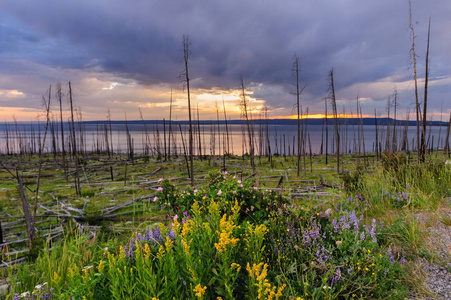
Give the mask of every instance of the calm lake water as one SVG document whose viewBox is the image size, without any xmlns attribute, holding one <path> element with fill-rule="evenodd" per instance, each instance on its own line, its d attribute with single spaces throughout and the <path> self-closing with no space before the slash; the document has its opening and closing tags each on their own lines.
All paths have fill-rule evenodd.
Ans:
<svg viewBox="0 0 451 300">
<path fill-rule="evenodd" d="M 114 152 L 124 153 L 128 150 L 127 139 L 129 135 L 135 153 L 164 154 L 164 146 L 165 136 L 167 148 L 169 147 L 169 125 L 157 124 L 128 124 L 128 134 L 125 124 L 111 124 L 111 132 L 108 124 L 82 123 L 81 130 L 76 123 L 77 135 L 77 148 L 82 147 L 84 151 L 106 150 L 105 128 L 108 132 L 108 142 L 113 145 Z M 225 124 L 196 124 L 193 130 L 195 134 L 194 143 L 195 155 L 199 154 L 199 139 L 198 130 L 200 126 L 200 138 L 202 154 L 217 155 L 229 152 L 238 155 L 249 152 L 249 146 L 247 128 L 244 124 L 228 124 L 229 140 L 227 137 Z M 293 154 L 293 145 L 297 146 L 297 125 L 268 125 L 255 123 L 254 128 L 254 142 L 255 154 L 267 154 L 269 144 L 272 154 L 276 153 L 288 155 Z M 22 147 L 26 152 L 37 148 L 44 135 L 44 124 L 1 124 L 0 129 L 0 153 L 18 153 Z M 307 125 L 305 148 L 307 153 L 311 150 L 315 154 L 319 154 L 322 148 L 325 154 L 326 142 L 326 131 L 323 125 Z M 188 152 L 188 124 L 172 124 L 171 145 L 171 153 L 183 154 L 183 142 Z M 358 152 L 358 127 L 350 125 L 341 125 L 341 151 L 348 153 Z M 427 139 L 429 148 L 444 148 L 447 126 L 427 126 Z M 361 152 L 363 152 L 363 140 L 365 152 L 375 152 L 376 142 L 376 129 L 374 125 L 363 125 L 363 134 L 360 138 Z M 53 128 L 55 138 L 52 138 L 52 128 L 48 129 L 45 146 L 45 151 L 50 152 L 54 150 L 61 151 L 61 140 L 60 125 L 56 124 Z M 409 126 L 407 131 L 408 149 L 411 150 L 416 147 L 416 126 Z M 379 147 L 384 151 L 387 139 L 387 127 L 380 125 L 378 129 L 378 135 Z M 328 134 L 327 145 L 329 154 L 335 151 L 334 129 L 332 124 L 327 127 Z M 404 136 L 405 126 L 397 126 L 395 142 L 400 148 Z M 70 140 L 69 133 L 71 128 L 66 124 L 64 128 L 65 149 L 69 148 Z M 391 126 L 389 140 L 393 143 L 393 126 Z"/>
</svg>

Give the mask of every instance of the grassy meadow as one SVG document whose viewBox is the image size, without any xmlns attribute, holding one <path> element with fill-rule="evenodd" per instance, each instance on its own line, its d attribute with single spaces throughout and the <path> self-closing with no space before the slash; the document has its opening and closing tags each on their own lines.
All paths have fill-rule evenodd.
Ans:
<svg viewBox="0 0 451 300">
<path fill-rule="evenodd" d="M 438 225 L 451 226 L 451 160 L 436 152 L 429 155 L 425 163 L 416 163 L 416 157 L 400 153 L 386 153 L 379 160 L 372 156 L 365 159 L 350 155 L 342 157 L 343 174 L 336 174 L 336 157 L 314 156 L 302 162 L 301 174 L 297 176 L 296 157 L 255 157 L 255 171 L 250 167 L 249 156 L 207 157 L 194 161 L 195 184 L 191 187 L 185 160 L 180 158 L 164 161 L 145 156 L 136 156 L 132 161 L 124 155 L 89 154 L 80 159 L 81 196 L 76 195 L 72 168 L 64 170 L 59 160 L 50 155 L 44 157 L 37 198 L 33 192 L 37 184 L 38 156 L 1 156 L 3 167 L 0 173 L 0 211 L 4 240 L 11 243 L 2 247 L 0 275 L 0 297 L 7 299 L 319 299 L 404 299 L 413 293 L 432 296 L 425 286 L 417 261 L 419 257 L 445 265 L 428 239 L 428 228 Z M 37 232 L 32 251 L 27 251 L 27 237 L 16 177 L 22 177 L 30 205 L 37 203 L 36 222 Z M 15 264 L 10 263 L 21 256 L 23 260 Z M 427 221 L 419 223 L 418 214 Z"/>
</svg>

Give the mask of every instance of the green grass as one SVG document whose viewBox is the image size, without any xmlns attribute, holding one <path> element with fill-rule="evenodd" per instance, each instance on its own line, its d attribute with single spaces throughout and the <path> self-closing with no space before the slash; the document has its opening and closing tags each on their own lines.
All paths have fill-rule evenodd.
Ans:
<svg viewBox="0 0 451 300">
<path fill-rule="evenodd" d="M 331 207 L 334 211 L 332 217 L 338 217 L 341 211 L 355 211 L 363 216 L 363 223 L 371 227 L 372 218 L 384 223 L 381 251 L 386 247 L 392 247 L 396 255 L 405 255 L 408 260 L 407 269 L 415 268 L 415 257 L 437 258 L 425 242 L 427 226 L 434 226 L 434 221 L 427 224 L 420 223 L 414 216 L 419 213 L 435 217 L 443 206 L 450 207 L 450 201 L 443 201 L 451 196 L 451 164 L 445 164 L 446 159 L 440 155 L 431 156 L 427 162 L 419 165 L 400 154 L 388 154 L 380 161 L 370 160 L 371 165 L 356 169 L 356 159 L 350 156 L 344 156 L 343 168 L 350 175 L 337 175 L 334 158 L 330 157 L 326 166 L 324 156 L 313 157 L 313 172 L 310 171 L 309 157 L 306 161 L 306 170 L 301 170 L 300 177 L 296 176 L 296 157 L 274 157 L 271 163 L 267 158 L 256 159 L 256 175 L 249 178 L 257 187 L 276 188 L 282 175 L 284 179 L 280 189 L 298 191 L 314 186 L 320 186 L 319 179 L 324 178 L 328 183 L 340 187 L 322 189 L 328 196 L 313 192 L 291 199 L 292 203 L 304 212 L 319 213 Z M 145 157 L 138 157 L 134 164 L 127 162 L 127 182 L 123 182 L 125 173 L 124 157 L 117 155 L 112 161 L 103 156 L 85 156 L 85 172 L 81 171 L 82 197 L 75 196 L 72 177 L 65 181 L 63 171 L 50 156 L 45 159 L 40 188 L 39 202 L 66 201 L 69 205 L 81 209 L 87 200 L 85 210 L 89 220 L 95 220 L 102 208 L 119 204 L 134 198 L 155 193 L 158 178 L 167 178 L 182 191 L 189 186 L 185 164 L 181 159 L 164 162 Z M 113 222 L 92 222 L 92 224 L 101 226 L 95 239 L 90 240 L 66 230 L 66 239 L 51 252 L 44 248 L 32 265 L 2 270 L 2 277 L 23 282 L 20 291 L 28 290 L 38 283 L 55 281 L 54 272 L 62 276 L 61 282 L 65 282 L 64 271 L 75 263 L 80 270 L 85 266 L 93 263 L 97 265 L 104 255 L 104 248 L 116 249 L 120 245 L 127 244 L 132 235 L 130 231 L 115 231 L 114 227 L 125 227 L 146 229 L 155 227 L 157 221 L 132 221 Z M 15 181 L 10 174 L 2 170 L 0 174 L 0 212 L 2 216 L 11 215 L 20 216 L 22 212 Z M 164 223 L 168 224 L 173 216 L 162 211 L 156 203 L 144 201 L 136 203 L 113 213 L 133 212 L 126 217 L 168 218 Z M 13 157 L 3 157 L 5 165 L 17 167 L 30 189 L 34 189 L 36 174 L 36 156 L 29 161 L 21 161 Z M 291 294 L 295 294 L 299 289 L 292 280 L 316 282 L 310 273 L 298 273 L 303 263 L 294 261 L 280 275 L 285 281 Z M 208 187 L 205 177 L 209 171 L 220 169 L 222 162 L 219 158 L 214 161 L 195 161 L 195 185 L 199 188 Z M 236 157 L 226 160 L 227 171 L 242 179 L 252 175 L 248 160 Z M 400 280 L 404 286 L 417 289 L 420 293 L 427 294 L 420 286 L 423 280 L 422 276 L 412 276 L 407 270 Z M 436 219 L 446 226 L 451 226 L 450 215 L 439 215 Z M 114 180 L 111 180 L 109 164 L 113 166 Z M 38 214 L 43 213 L 44 209 L 38 208 Z M 32 203 L 32 193 L 28 193 L 29 199 Z M 65 287 L 57 284 L 60 289 Z M 153 174 L 160 167 L 160 171 Z"/>
</svg>

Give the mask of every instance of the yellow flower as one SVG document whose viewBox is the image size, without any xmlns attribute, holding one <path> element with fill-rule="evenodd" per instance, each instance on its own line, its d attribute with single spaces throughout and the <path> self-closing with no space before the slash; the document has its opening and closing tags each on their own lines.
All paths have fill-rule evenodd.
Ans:
<svg viewBox="0 0 451 300">
<path fill-rule="evenodd" d="M 196 296 L 200 298 L 204 295 L 207 288 L 206 286 L 202 288 L 201 284 L 199 284 L 192 290 L 194 291 Z"/>
<path fill-rule="evenodd" d="M 149 245 L 146 243 L 144 247 L 145 259 L 148 260 L 149 260 L 149 259 L 151 252 Z"/>
<path fill-rule="evenodd" d="M 181 234 L 182 237 L 186 237 L 190 231 L 191 227 L 195 224 L 194 223 L 191 219 L 187 220 L 183 226 L 183 228 Z"/>
<path fill-rule="evenodd" d="M 126 256 L 125 249 L 124 247 L 120 247 L 120 249 L 119 258 L 117 259 L 121 260 L 125 259 Z"/>
<path fill-rule="evenodd" d="M 226 249 L 228 245 L 235 246 L 239 240 L 238 238 L 234 238 L 232 237 L 233 233 L 233 231 L 237 226 L 233 224 L 233 222 L 230 217 L 228 221 L 227 220 L 227 216 L 228 215 L 224 214 L 220 221 L 220 232 L 219 243 L 215 243 L 214 245 L 217 250 L 219 253 L 223 253 Z"/>
<path fill-rule="evenodd" d="M 82 299 L 84 300 L 88 300 L 87 299 L 84 295 Z"/>
<path fill-rule="evenodd" d="M 104 265 L 103 260 L 100 260 L 98 267 L 99 274 L 100 273 L 102 273 L 104 268 Z"/>
<path fill-rule="evenodd" d="M 174 245 L 172 240 L 168 237 L 166 235 L 166 243 L 165 241 L 166 252 L 168 252 L 168 253 L 172 251 L 173 247 L 173 245 Z"/>
<path fill-rule="evenodd" d="M 190 255 L 190 251 L 189 253 L 190 247 L 187 242 L 183 239 L 182 238 L 182 243 L 185 255 L 188 256 Z"/>
<path fill-rule="evenodd" d="M 237 273 L 239 273 L 241 268 L 241 266 L 240 265 L 236 263 L 232 263 L 231 265 L 232 269 L 233 267 L 237 267 Z"/>
<path fill-rule="evenodd" d="M 162 259 L 164 257 L 165 253 L 164 246 L 162 245 L 160 245 L 159 252 L 158 250 L 157 257 L 158 259 Z"/>
<path fill-rule="evenodd" d="M 71 278 L 73 278 L 75 275 L 75 271 L 70 267 L 68 267 L 67 274 L 68 272 L 68 277 Z"/>
<path fill-rule="evenodd" d="M 57 284 L 59 284 L 59 282 L 61 279 L 61 278 L 57 273 L 55 270 L 53 277 L 53 281 Z"/>
<path fill-rule="evenodd" d="M 152 300 L 160 300 L 158 298 L 154 297 L 153 296 Z"/>
</svg>

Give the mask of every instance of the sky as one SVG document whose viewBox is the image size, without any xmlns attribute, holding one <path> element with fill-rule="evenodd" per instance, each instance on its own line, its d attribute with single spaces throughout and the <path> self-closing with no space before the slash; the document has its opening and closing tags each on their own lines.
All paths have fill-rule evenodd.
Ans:
<svg viewBox="0 0 451 300">
<path fill-rule="evenodd" d="M 375 108 L 379 116 L 386 116 L 388 100 L 392 101 L 397 90 L 398 118 L 405 118 L 410 111 L 410 119 L 414 119 L 415 103 L 412 46 L 412 33 L 409 27 L 409 0 L 384 0 L 372 1 L 350 0 L 232 0 L 222 1 L 200 0 L 133 0 L 39 0 L 2 0 L 0 4 L 0 121 L 27 121 L 44 120 L 43 96 L 47 95 L 50 85 L 53 117 L 57 117 L 56 85 L 62 83 L 64 116 L 69 116 L 68 81 L 72 85 L 74 105 L 81 110 L 84 120 L 105 120 L 109 113 L 112 120 L 138 120 L 141 113 L 144 119 L 168 119 L 171 98 L 173 119 L 188 120 L 186 91 L 179 76 L 184 69 L 182 38 L 185 34 L 190 40 L 189 70 L 192 105 L 201 119 L 214 119 L 226 109 L 227 118 L 240 119 L 240 77 L 242 77 L 251 114 L 257 118 L 265 108 L 271 118 L 289 117 L 295 115 L 296 89 L 292 68 L 294 54 L 300 58 L 300 84 L 304 89 L 300 99 L 303 111 L 313 115 L 323 114 L 326 102 L 331 113 L 328 73 L 333 68 L 337 108 L 340 113 L 356 114 L 356 98 L 359 98 L 364 116 L 374 116 Z M 428 105 L 428 113 L 436 120 L 448 120 L 451 109 L 451 0 L 412 0 L 412 22 L 415 32 L 419 96 L 423 103 L 425 64 L 428 24 L 431 17 Z"/>
</svg>

